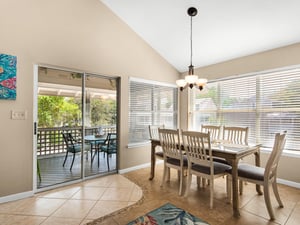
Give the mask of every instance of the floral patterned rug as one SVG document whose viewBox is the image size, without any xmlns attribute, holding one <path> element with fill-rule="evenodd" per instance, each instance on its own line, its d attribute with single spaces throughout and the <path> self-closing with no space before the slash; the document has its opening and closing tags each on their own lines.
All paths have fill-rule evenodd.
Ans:
<svg viewBox="0 0 300 225">
<path fill-rule="evenodd" d="M 173 205 L 169 203 L 166 204 L 150 212 L 145 215 L 139 217 L 133 221 L 127 224 L 128 225 L 182 225 L 209 225 L 208 223 L 196 217 L 184 210 Z"/>
</svg>

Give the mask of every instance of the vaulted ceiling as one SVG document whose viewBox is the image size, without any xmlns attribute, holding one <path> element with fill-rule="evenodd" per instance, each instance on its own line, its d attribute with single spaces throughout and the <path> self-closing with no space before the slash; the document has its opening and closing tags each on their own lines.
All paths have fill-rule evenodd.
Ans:
<svg viewBox="0 0 300 225">
<path fill-rule="evenodd" d="M 193 19 L 193 63 L 195 67 L 200 67 L 217 63 L 241 57 L 300 42 L 300 15 L 299 11 L 300 7 L 300 0 L 294 0 L 188 0 L 100 0 L 128 25 L 163 57 L 179 71 L 182 72 L 187 71 L 190 60 L 190 18 L 187 13 L 187 9 L 192 6 L 198 8 L 198 13 Z"/>
</svg>

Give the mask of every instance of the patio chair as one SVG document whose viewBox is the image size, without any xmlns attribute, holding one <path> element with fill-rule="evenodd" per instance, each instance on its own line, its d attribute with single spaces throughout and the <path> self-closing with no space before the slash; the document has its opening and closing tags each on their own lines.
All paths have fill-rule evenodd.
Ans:
<svg viewBox="0 0 300 225">
<path fill-rule="evenodd" d="M 227 175 L 227 171 L 231 169 L 231 166 L 213 161 L 211 145 L 210 138 L 210 133 L 205 133 L 193 131 L 182 131 L 183 145 L 185 149 L 188 161 L 187 176 L 187 187 L 185 192 L 185 196 L 187 196 L 191 185 L 192 176 L 193 174 L 204 179 L 209 180 L 210 188 L 210 208 L 213 209 L 214 184 L 214 179 L 223 176 Z"/>
<path fill-rule="evenodd" d="M 65 158 L 63 163 L 63 167 L 64 167 L 68 156 L 68 153 L 72 153 L 73 155 L 72 163 L 71 164 L 70 169 L 71 171 L 74 163 L 75 157 L 76 152 L 77 153 L 81 153 L 82 145 L 82 144 L 77 141 L 72 135 L 73 134 L 69 133 L 62 132 L 62 134 L 64 141 L 65 142 L 67 147 L 66 149 L 66 153 Z M 86 150 L 90 150 L 90 146 L 87 145 L 88 149 Z"/>
<path fill-rule="evenodd" d="M 266 164 L 266 168 L 259 167 L 252 165 L 244 163 L 240 163 L 238 167 L 238 179 L 244 181 L 245 181 L 263 186 L 265 203 L 270 217 L 270 220 L 274 220 L 275 218 L 270 198 L 270 190 L 269 186 L 272 184 L 273 191 L 277 201 L 280 207 L 282 208 L 283 204 L 281 200 L 278 192 L 277 183 L 277 169 L 280 158 L 285 145 L 286 139 L 286 131 L 275 134 L 275 138 L 273 148 L 271 153 Z M 243 190 L 240 189 L 241 195 Z"/>
<path fill-rule="evenodd" d="M 167 175 L 168 173 L 168 181 L 170 177 L 170 168 L 176 169 L 178 172 L 179 182 L 179 195 L 182 195 L 183 177 L 184 170 L 188 169 L 187 168 L 187 159 L 185 155 L 184 155 L 181 147 L 180 134 L 179 130 L 165 129 L 158 128 L 159 134 L 160 143 L 163 150 L 164 165 L 163 176 L 162 180 L 161 187 L 163 186 L 166 180 Z"/>
<path fill-rule="evenodd" d="M 110 171 L 109 160 L 109 156 L 110 158 L 112 154 L 117 154 L 117 134 L 115 133 L 109 133 L 108 132 L 107 137 L 105 141 L 103 145 L 102 143 L 99 150 L 105 153 L 106 153 L 107 161 L 108 171 Z"/>
</svg>

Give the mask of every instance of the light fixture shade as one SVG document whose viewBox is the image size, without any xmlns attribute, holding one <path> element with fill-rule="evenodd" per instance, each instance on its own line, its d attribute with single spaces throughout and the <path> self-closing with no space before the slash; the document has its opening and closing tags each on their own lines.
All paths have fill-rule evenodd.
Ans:
<svg viewBox="0 0 300 225">
<path fill-rule="evenodd" d="M 178 87 L 184 87 L 187 83 L 185 79 L 180 79 L 175 81 L 177 82 L 176 83 Z"/>
<path fill-rule="evenodd" d="M 185 76 L 185 81 L 189 84 L 197 83 L 195 82 L 198 80 L 198 76 L 196 75 L 189 75 Z"/>
<path fill-rule="evenodd" d="M 208 80 L 204 78 L 201 78 L 197 80 L 196 83 L 198 86 L 205 86 L 207 84 Z"/>
</svg>

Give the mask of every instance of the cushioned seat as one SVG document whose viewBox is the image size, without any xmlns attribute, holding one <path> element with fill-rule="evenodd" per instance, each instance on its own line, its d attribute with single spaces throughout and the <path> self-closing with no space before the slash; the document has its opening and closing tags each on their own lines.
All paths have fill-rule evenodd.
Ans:
<svg viewBox="0 0 300 225">
<path fill-rule="evenodd" d="M 157 151 L 159 152 L 155 152 L 155 155 L 158 157 L 163 158 L 163 152 L 161 151 Z"/>
<path fill-rule="evenodd" d="M 261 167 L 253 166 L 255 165 L 243 164 L 239 164 L 238 169 L 238 176 L 240 177 L 244 177 L 252 179 L 259 180 L 263 181 L 264 179 L 264 175 L 265 169 Z"/>
<path fill-rule="evenodd" d="M 222 163 L 214 162 L 213 161 L 214 173 L 215 174 L 222 174 L 226 172 L 231 170 L 231 166 Z M 201 173 L 210 174 L 210 168 L 211 167 L 202 165 L 196 164 L 192 164 L 192 170 L 194 170 Z"/>
<path fill-rule="evenodd" d="M 174 164 L 172 165 L 180 166 L 180 161 L 179 159 L 171 158 L 167 158 L 167 163 Z M 186 155 L 185 157 L 184 155 L 182 159 L 183 161 L 183 166 L 186 167 L 187 167 L 188 163 Z"/>
</svg>

